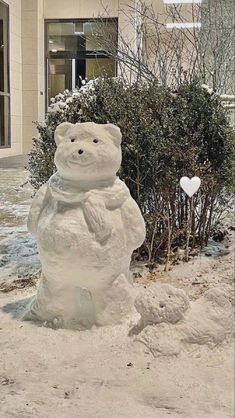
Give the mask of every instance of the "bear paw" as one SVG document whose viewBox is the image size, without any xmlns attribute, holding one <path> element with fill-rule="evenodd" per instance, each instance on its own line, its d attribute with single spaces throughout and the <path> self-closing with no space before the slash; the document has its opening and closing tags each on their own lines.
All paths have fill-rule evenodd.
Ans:
<svg viewBox="0 0 235 418">
<path fill-rule="evenodd" d="M 64 323 L 62 319 L 60 318 L 55 318 L 57 317 L 53 318 L 53 320 L 49 321 L 44 321 L 43 324 L 44 327 L 49 328 L 56 329 L 63 328 Z"/>
</svg>

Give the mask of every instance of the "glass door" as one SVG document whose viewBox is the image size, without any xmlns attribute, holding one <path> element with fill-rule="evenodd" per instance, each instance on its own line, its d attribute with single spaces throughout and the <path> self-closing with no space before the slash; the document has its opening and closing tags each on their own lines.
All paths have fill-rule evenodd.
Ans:
<svg viewBox="0 0 235 418">
<path fill-rule="evenodd" d="M 66 89 L 72 89 L 74 84 L 72 80 L 72 69 L 73 63 L 71 59 L 54 58 L 47 60 L 48 78 L 48 100 L 50 101 L 51 98 L 56 96 L 57 94 L 62 92 Z"/>
<path fill-rule="evenodd" d="M 0 0 L 0 148 L 10 146 L 10 102 L 9 79 L 9 52 L 8 48 L 9 44 L 9 6 L 4 3 Z"/>
<path fill-rule="evenodd" d="M 94 79 L 98 77 L 103 74 L 107 76 L 113 77 L 116 70 L 116 66 L 114 60 L 110 60 L 109 58 L 97 58 L 77 59 L 71 59 L 54 58 L 50 59 L 47 59 L 48 87 L 48 103 L 53 96 L 54 98 L 57 94 L 62 92 L 66 89 L 70 90 L 78 86 L 81 87 L 81 80 L 86 78 L 89 80 Z"/>
</svg>

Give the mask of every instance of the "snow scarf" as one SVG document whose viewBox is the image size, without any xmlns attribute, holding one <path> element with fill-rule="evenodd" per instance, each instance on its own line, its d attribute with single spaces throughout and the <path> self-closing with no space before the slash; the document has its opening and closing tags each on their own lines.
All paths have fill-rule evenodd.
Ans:
<svg viewBox="0 0 235 418">
<path fill-rule="evenodd" d="M 56 201 L 71 204 L 80 203 L 83 209 L 85 219 L 90 230 L 95 233 L 96 239 L 100 242 L 104 241 L 110 236 L 112 229 L 110 211 L 114 210 L 121 207 L 125 201 L 130 195 L 129 189 L 127 187 L 117 176 L 107 181 L 103 181 L 98 184 L 95 184 L 95 188 L 89 187 L 88 190 L 79 188 L 79 184 L 77 185 L 68 180 L 63 179 L 58 172 L 51 176 L 48 182 L 48 185 L 52 196 Z"/>
</svg>

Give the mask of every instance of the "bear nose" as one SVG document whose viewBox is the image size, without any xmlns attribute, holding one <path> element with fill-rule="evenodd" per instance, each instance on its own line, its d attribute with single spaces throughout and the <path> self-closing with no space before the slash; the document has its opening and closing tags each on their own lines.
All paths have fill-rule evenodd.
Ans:
<svg viewBox="0 0 235 418">
<path fill-rule="evenodd" d="M 78 151 L 78 155 L 79 153 L 81 155 L 84 151 L 81 149 L 79 149 Z"/>
</svg>

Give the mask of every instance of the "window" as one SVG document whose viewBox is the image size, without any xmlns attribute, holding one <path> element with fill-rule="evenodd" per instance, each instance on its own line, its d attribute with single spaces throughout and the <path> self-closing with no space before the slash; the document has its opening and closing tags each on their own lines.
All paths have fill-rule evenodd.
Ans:
<svg viewBox="0 0 235 418">
<path fill-rule="evenodd" d="M 118 35 L 117 19 L 91 20 L 93 21 L 83 20 L 54 20 L 46 21 L 45 33 L 46 49 L 46 109 L 49 102 L 50 98 L 67 89 L 72 89 L 81 84 L 81 79 L 87 78 L 88 80 L 105 75 L 112 77 L 116 76 L 116 61 L 107 55 L 107 49 L 112 48 L 117 49 Z"/>
<path fill-rule="evenodd" d="M 9 42 L 9 7 L 4 3 L 0 0 L 0 148 L 10 146 L 10 102 L 9 79 L 9 52 L 8 48 Z"/>
</svg>

